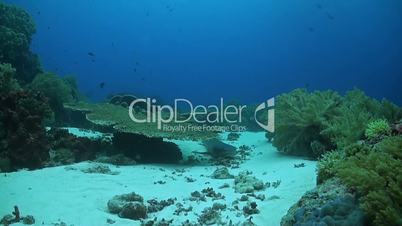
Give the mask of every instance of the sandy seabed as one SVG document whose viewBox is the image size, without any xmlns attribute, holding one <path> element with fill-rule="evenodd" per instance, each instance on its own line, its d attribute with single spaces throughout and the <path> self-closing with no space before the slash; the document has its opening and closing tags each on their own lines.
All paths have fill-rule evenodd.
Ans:
<svg viewBox="0 0 402 226">
<path fill-rule="evenodd" d="M 214 202 L 226 204 L 228 208 L 222 212 L 222 219 L 228 222 L 230 218 L 233 223 L 244 222 L 248 217 L 231 210 L 232 202 L 239 198 L 243 195 L 234 192 L 234 179 L 220 180 L 209 177 L 218 167 L 205 164 L 188 166 L 184 165 L 169 165 L 155 164 L 124 166 L 107 165 L 113 171 L 118 172 L 118 175 L 96 174 L 85 173 L 80 170 L 99 164 L 94 162 L 84 162 L 72 165 L 48 168 L 32 171 L 20 171 L 0 175 L 0 217 L 11 213 L 16 204 L 19 208 L 22 215 L 34 215 L 37 225 L 53 225 L 64 221 L 67 225 L 82 226 L 94 226 L 111 225 L 107 222 L 107 218 L 115 221 L 114 225 L 140 225 L 140 221 L 135 221 L 121 218 L 108 212 L 107 203 L 113 196 L 133 192 L 141 195 L 146 200 L 155 199 L 160 200 L 174 198 L 185 207 L 192 206 L 193 210 L 186 216 L 173 214 L 176 209 L 175 205 L 169 206 L 159 212 L 150 215 L 149 219 L 157 218 L 173 219 L 172 225 L 180 225 L 183 221 L 188 220 L 195 222 L 205 207 L 211 207 Z M 282 181 L 277 188 L 270 187 L 254 194 L 265 194 L 265 201 L 251 199 L 257 203 L 260 213 L 253 216 L 252 220 L 256 225 L 267 226 L 279 226 L 281 218 L 285 215 L 288 209 L 307 191 L 315 187 L 315 172 L 316 162 L 280 154 L 266 139 L 263 133 L 244 132 L 237 141 L 228 143 L 236 146 L 245 145 L 252 147 L 252 152 L 248 160 L 241 164 L 239 168 L 229 169 L 230 174 L 236 175 L 240 172 L 246 170 L 251 171 L 255 177 L 265 182 Z M 201 190 L 210 187 L 223 194 L 226 199 L 213 201 L 209 199 L 205 202 L 196 202 L 188 200 L 192 192 Z M 203 151 L 204 147 L 199 142 L 189 141 L 175 141 L 186 155 L 194 151 Z M 306 166 L 295 169 L 294 165 L 302 163 Z M 218 188 L 228 182 L 229 188 Z M 239 206 L 241 210 L 245 203 L 240 201 Z M 187 178 L 196 179 L 190 183 Z M 162 180 L 165 184 L 154 183 Z M 275 196 L 280 199 L 269 199 Z M 227 133 L 221 136 L 226 137 Z"/>
</svg>

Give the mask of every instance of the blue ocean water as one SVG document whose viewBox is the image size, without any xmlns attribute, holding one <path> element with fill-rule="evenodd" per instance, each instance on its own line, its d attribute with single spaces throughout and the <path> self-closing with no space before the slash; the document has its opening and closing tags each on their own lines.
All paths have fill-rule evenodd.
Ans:
<svg viewBox="0 0 402 226">
<path fill-rule="evenodd" d="M 127 92 L 143 96 L 156 96 L 167 102 L 177 97 L 186 98 L 198 103 L 217 103 L 220 97 L 247 102 L 259 102 L 278 94 L 300 87 L 312 89 L 332 89 L 342 92 L 357 87 L 364 90 L 368 95 L 378 98 L 387 98 L 397 103 L 402 104 L 402 95 L 400 91 L 402 80 L 402 2 L 398 0 L 347 0 L 337 1 L 323 0 L 305 1 L 283 0 L 152 0 L 37 0 L 33 1 L 19 0 L 6 0 L 25 8 L 33 17 L 38 28 L 32 44 L 33 51 L 39 54 L 44 69 L 62 75 L 72 74 L 77 77 L 81 90 L 93 100 L 100 101 L 110 93 Z M 104 81 L 105 87 L 98 87 Z"/>
</svg>

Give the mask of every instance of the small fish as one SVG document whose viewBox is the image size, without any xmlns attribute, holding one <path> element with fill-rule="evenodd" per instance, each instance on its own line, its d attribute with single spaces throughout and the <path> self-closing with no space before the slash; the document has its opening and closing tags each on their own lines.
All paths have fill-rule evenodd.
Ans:
<svg viewBox="0 0 402 226">
<path fill-rule="evenodd" d="M 134 68 L 134 72 L 137 72 L 137 70 L 138 69 Z"/>
<path fill-rule="evenodd" d="M 40 15 L 42 13 L 39 11 L 37 11 L 37 15 Z"/>
<path fill-rule="evenodd" d="M 48 26 L 47 29 L 50 30 L 50 26 Z"/>
<path fill-rule="evenodd" d="M 105 86 L 105 82 L 101 82 L 99 85 L 99 86 L 102 90 Z"/>
<path fill-rule="evenodd" d="M 321 9 L 324 7 L 319 3 L 317 3 L 316 6 L 316 8 Z"/>
<path fill-rule="evenodd" d="M 335 19 L 335 17 L 329 13 L 327 11 L 326 15 L 328 19 L 333 20 Z"/>
<path fill-rule="evenodd" d="M 308 30 L 310 32 L 314 32 L 315 30 L 315 28 L 311 27 L 309 27 Z"/>
<path fill-rule="evenodd" d="M 92 57 L 94 57 L 96 55 L 92 52 L 88 52 L 88 55 Z"/>
</svg>

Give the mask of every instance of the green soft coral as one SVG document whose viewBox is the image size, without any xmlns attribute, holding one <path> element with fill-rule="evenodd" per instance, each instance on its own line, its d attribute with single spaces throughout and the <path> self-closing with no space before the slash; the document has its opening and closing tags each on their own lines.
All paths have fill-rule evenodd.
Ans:
<svg viewBox="0 0 402 226">
<path fill-rule="evenodd" d="M 276 118 L 275 133 L 273 141 L 274 146 L 278 148 L 279 151 L 290 154 L 303 155 L 314 157 L 318 157 L 325 151 L 332 150 L 334 146 L 329 137 L 321 133 L 327 127 L 328 121 L 340 113 L 338 108 L 341 102 L 341 98 L 336 92 L 330 91 L 308 93 L 306 90 L 298 89 L 286 94 L 281 95 L 277 98 L 276 111 Z"/>
<path fill-rule="evenodd" d="M 75 96 L 77 92 L 76 87 L 73 87 L 71 83 L 71 79 L 67 80 L 55 74 L 51 73 L 44 73 L 37 75 L 30 85 L 29 87 L 31 90 L 38 91 L 44 94 L 48 98 L 49 104 L 54 113 L 54 118 L 55 116 L 56 123 L 61 121 L 64 113 L 63 104 L 66 103 L 73 102 L 77 100 Z"/>
<path fill-rule="evenodd" d="M 402 136 L 388 137 L 379 143 L 368 152 L 366 147 L 363 152 L 357 152 L 338 164 L 334 171 L 337 177 L 339 177 L 348 187 L 353 188 L 357 191 L 362 208 L 370 219 L 373 225 L 385 226 L 390 225 L 401 225 L 402 221 L 402 156 Z"/>
<path fill-rule="evenodd" d="M 387 120 L 383 119 L 378 119 L 368 123 L 367 127 L 365 131 L 365 136 L 369 139 L 375 139 L 380 137 L 389 135 L 391 132 L 391 128 Z"/>
<path fill-rule="evenodd" d="M 336 144 L 337 148 L 340 149 L 344 148 L 364 138 L 364 134 L 366 127 L 370 120 L 381 115 L 381 106 L 380 102 L 365 95 L 363 91 L 356 89 L 347 92 L 345 96 L 339 109 L 341 113 L 328 122 L 327 127 L 322 133 L 330 137 L 332 141 Z"/>
</svg>

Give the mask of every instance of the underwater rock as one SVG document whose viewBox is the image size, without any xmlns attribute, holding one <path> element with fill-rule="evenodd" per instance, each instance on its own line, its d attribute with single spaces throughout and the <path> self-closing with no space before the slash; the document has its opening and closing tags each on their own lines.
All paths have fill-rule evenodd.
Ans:
<svg viewBox="0 0 402 226">
<path fill-rule="evenodd" d="M 145 163 L 178 163 L 182 158 L 182 153 L 179 148 L 175 143 L 171 142 L 163 141 L 163 138 L 152 137 L 148 137 L 144 135 L 129 133 L 122 132 L 114 133 L 113 140 L 113 145 L 116 149 L 120 151 L 126 156 L 133 159 L 138 162 Z"/>
<path fill-rule="evenodd" d="M 157 221 L 159 220 L 155 217 L 153 220 L 149 220 L 147 221 L 141 222 L 141 226 L 168 226 L 172 225 L 173 221 L 173 219 L 169 220 L 161 219 L 163 220 Z"/>
<path fill-rule="evenodd" d="M 109 218 L 105 221 L 109 224 L 113 224 L 117 221 L 115 221 Z"/>
<path fill-rule="evenodd" d="M 208 187 L 208 188 L 202 190 L 202 194 L 203 194 L 207 197 L 213 198 L 212 199 L 212 200 L 216 200 L 223 199 L 226 197 L 224 196 L 220 193 L 215 192 L 213 188 Z"/>
<path fill-rule="evenodd" d="M 199 191 L 195 191 L 191 193 L 191 197 L 188 199 L 191 201 L 197 201 L 197 202 L 201 201 L 205 202 L 206 200 L 205 195 L 199 192 Z"/>
<path fill-rule="evenodd" d="M 352 225 L 361 226 L 366 225 L 365 223 L 366 219 L 359 205 L 355 196 L 347 191 L 346 187 L 340 183 L 338 179 L 330 179 L 328 180 L 311 191 L 307 192 L 296 204 L 291 207 L 286 215 L 281 219 L 281 226 L 302 226 L 325 225 Z"/>
<path fill-rule="evenodd" d="M 302 163 L 298 164 L 294 164 L 294 168 L 301 168 L 305 167 L 305 163 Z"/>
<path fill-rule="evenodd" d="M 225 143 L 216 138 L 211 138 L 213 139 L 210 139 L 203 141 L 203 144 L 207 150 L 207 154 L 208 154 L 215 158 L 222 157 L 234 157 L 234 156 L 236 153 L 237 148 L 236 147 Z"/>
<path fill-rule="evenodd" d="M 225 167 L 221 168 L 218 168 L 214 171 L 210 177 L 214 179 L 233 179 L 234 177 L 234 176 L 230 174 L 228 169 Z"/>
<path fill-rule="evenodd" d="M 220 210 L 217 210 L 210 207 L 208 207 L 203 210 L 201 215 L 199 216 L 198 221 L 201 225 L 217 225 L 221 224 L 221 215 Z"/>
<path fill-rule="evenodd" d="M 143 219 L 147 218 L 147 208 L 143 203 L 143 197 L 139 195 L 134 192 L 132 192 L 132 193 L 114 196 L 111 200 L 109 200 L 107 204 L 109 212 L 113 214 L 118 214 L 118 216 L 122 218 L 126 218 L 136 220 Z"/>
<path fill-rule="evenodd" d="M 112 171 L 108 166 L 102 165 L 97 165 L 84 169 L 80 170 L 85 173 L 96 174 L 103 174 L 114 175 L 118 175 L 119 173 L 120 172 Z"/>
<path fill-rule="evenodd" d="M 124 205 L 118 215 L 119 217 L 124 218 L 135 220 L 143 219 L 147 218 L 147 209 L 145 205 L 141 203 L 137 202 L 129 202 Z"/>
<path fill-rule="evenodd" d="M 222 211 L 226 209 L 228 207 L 224 204 L 220 203 L 214 203 L 212 207 L 212 209 L 217 210 L 218 210 Z"/>
<path fill-rule="evenodd" d="M 256 202 L 250 202 L 245 206 L 243 208 L 243 212 L 245 215 L 246 216 L 257 214 L 259 213 L 259 209 L 258 211 Z"/>
<path fill-rule="evenodd" d="M 237 141 L 239 139 L 240 135 L 241 134 L 237 133 L 232 132 L 228 134 L 227 139 L 229 141 Z"/>
<path fill-rule="evenodd" d="M 153 213 L 158 212 L 162 210 L 166 207 L 174 204 L 176 199 L 174 199 L 170 198 L 170 199 L 158 201 L 155 199 L 148 200 L 147 202 L 149 205 L 147 207 L 148 213 Z"/>
<path fill-rule="evenodd" d="M 247 171 L 241 171 L 238 176 L 235 177 L 235 192 L 240 193 L 252 193 L 255 191 L 260 191 L 265 189 L 265 187 L 264 183 L 260 180 L 251 175 L 251 173 Z"/>
<path fill-rule="evenodd" d="M 24 217 L 23 218 L 23 224 L 30 225 L 35 224 L 35 220 L 33 216 L 32 215 L 28 215 Z"/>
<path fill-rule="evenodd" d="M 162 210 L 166 207 L 173 205 L 176 200 L 171 198 L 170 199 L 164 200 L 159 201 L 155 199 L 148 200 L 147 203 L 149 204 L 147 208 L 148 208 L 148 213 L 153 213 L 158 212 Z"/>
<path fill-rule="evenodd" d="M 24 224 L 31 225 L 35 223 L 35 220 L 33 216 L 31 215 L 27 215 L 24 217 L 20 215 L 20 212 L 18 207 L 16 206 L 14 206 L 14 211 L 10 214 L 5 215 L 0 221 L 0 224 L 5 226 L 20 222 L 22 219 L 22 223 Z"/>
<path fill-rule="evenodd" d="M 189 212 L 190 212 L 194 209 L 192 208 L 194 207 L 190 206 L 186 208 L 184 207 L 182 203 L 177 203 L 176 205 L 176 209 L 173 214 L 178 216 L 179 215 L 182 213 L 184 213 L 185 216 L 187 216 Z"/>
<path fill-rule="evenodd" d="M 134 192 L 131 193 L 119 195 L 114 196 L 111 200 L 109 200 L 107 204 L 109 212 L 115 214 L 119 213 L 123 208 L 123 206 L 127 203 L 132 202 L 136 202 L 143 203 L 144 200 L 142 196 L 139 195 Z"/>
<path fill-rule="evenodd" d="M 4 225 L 8 225 L 14 223 L 14 219 L 15 219 L 13 215 L 9 214 L 8 214 L 4 216 L 3 217 L 0 221 L 0 224 Z"/>
</svg>

